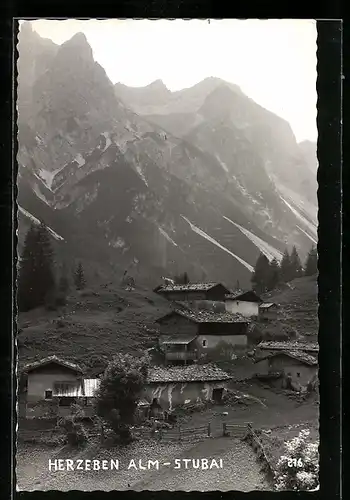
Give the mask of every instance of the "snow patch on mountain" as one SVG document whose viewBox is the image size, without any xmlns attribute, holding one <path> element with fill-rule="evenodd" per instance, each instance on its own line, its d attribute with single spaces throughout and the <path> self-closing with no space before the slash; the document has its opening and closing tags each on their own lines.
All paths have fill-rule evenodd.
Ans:
<svg viewBox="0 0 350 500">
<path fill-rule="evenodd" d="M 148 187 L 148 183 L 146 179 L 144 174 L 140 165 L 136 164 L 136 169 L 141 178 L 147 187 Z"/>
<path fill-rule="evenodd" d="M 315 244 L 317 244 L 317 241 L 309 234 L 299 226 L 297 225 L 296 227 L 302 232 Z"/>
<path fill-rule="evenodd" d="M 51 190 L 52 186 L 53 180 L 57 172 L 57 170 L 51 171 L 41 168 L 38 172 L 38 173 L 40 180 L 44 183 L 47 188 Z"/>
<path fill-rule="evenodd" d="M 160 233 L 168 240 L 166 241 L 168 241 L 172 244 L 177 247 L 178 246 L 176 242 L 169 236 L 165 230 L 160 227 L 159 228 Z"/>
<path fill-rule="evenodd" d="M 216 240 L 210 236 L 202 230 L 196 226 L 184 216 L 182 214 L 181 216 L 190 226 L 193 231 L 222 250 L 224 251 L 233 257 L 249 270 L 250 272 L 254 272 L 254 268 L 249 264 L 222 245 Z"/>
<path fill-rule="evenodd" d="M 38 225 L 40 224 L 40 221 L 29 212 L 21 207 L 22 206 L 18 205 L 18 208 L 21 213 L 27 217 L 31 219 L 32 222 Z"/>
<path fill-rule="evenodd" d="M 45 195 L 40 191 L 40 186 L 39 188 L 38 184 L 34 183 L 33 186 L 33 190 L 37 197 L 41 200 L 46 204 L 49 206 L 51 206 L 50 202 L 46 199 Z"/>
<path fill-rule="evenodd" d="M 237 178 L 237 177 L 233 175 L 232 177 L 234 180 L 238 188 L 244 196 L 248 198 L 254 205 L 259 204 L 259 201 L 254 198 L 248 191 L 240 182 Z"/>
<path fill-rule="evenodd" d="M 23 208 L 19 205 L 18 204 L 18 208 L 20 212 L 31 220 L 34 224 L 39 225 L 41 224 L 40 220 L 35 217 L 29 212 Z M 64 241 L 64 238 L 58 234 L 48 226 L 45 226 L 53 237 L 57 240 L 62 241 Z"/>
<path fill-rule="evenodd" d="M 103 151 L 107 151 L 106 150 L 112 143 L 111 139 L 108 132 L 103 132 L 102 135 L 104 136 L 106 140 L 106 144 L 103 150 Z"/>
<path fill-rule="evenodd" d="M 223 162 L 221 161 L 220 157 L 216 154 L 215 156 L 217 160 L 222 167 L 225 172 L 228 173 L 229 171 L 227 165 Z"/>
<path fill-rule="evenodd" d="M 244 228 L 227 217 L 223 215 L 223 218 L 232 224 L 240 230 L 249 240 L 253 242 L 256 247 L 271 261 L 275 258 L 280 262 L 282 258 L 282 253 L 271 245 L 266 242 L 248 230 Z"/>
<path fill-rule="evenodd" d="M 311 232 L 312 236 L 316 238 L 317 234 L 317 230 L 316 225 L 310 222 L 297 210 L 288 202 L 281 196 L 280 197 L 281 199 L 286 205 L 293 213 L 303 224 L 307 229 Z"/>
</svg>

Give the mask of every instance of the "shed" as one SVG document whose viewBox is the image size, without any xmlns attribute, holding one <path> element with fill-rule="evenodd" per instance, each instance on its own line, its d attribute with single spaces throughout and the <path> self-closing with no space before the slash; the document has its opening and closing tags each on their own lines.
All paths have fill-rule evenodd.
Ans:
<svg viewBox="0 0 350 500">
<path fill-rule="evenodd" d="M 280 374 L 282 377 L 281 382 L 284 387 L 288 387 L 288 381 L 293 388 L 300 389 L 306 386 L 316 378 L 318 363 L 316 357 L 301 351 L 280 351 L 261 357 L 256 360 L 257 368 L 257 375 L 274 374 Z"/>
<path fill-rule="evenodd" d="M 75 363 L 63 359 L 56 356 L 51 356 L 28 364 L 23 368 L 27 375 L 27 401 L 50 400 L 53 396 L 55 386 L 60 383 L 70 387 L 73 390 L 77 390 L 83 384 L 82 379 L 83 371 L 81 367 Z"/>
<path fill-rule="evenodd" d="M 28 364 L 24 367 L 24 371 L 27 375 L 26 413 L 32 416 L 41 416 L 58 405 L 59 401 L 57 395 L 60 391 L 64 391 L 63 399 L 66 397 L 71 401 L 84 391 L 83 370 L 79 365 L 73 362 L 54 356 L 50 356 Z"/>
<path fill-rule="evenodd" d="M 162 352 L 164 353 L 166 361 L 173 362 L 180 361 L 185 363 L 193 361 L 197 358 L 197 352 L 195 342 L 196 338 L 196 334 L 180 334 L 176 335 L 161 335 L 159 338 L 159 345 Z"/>
<path fill-rule="evenodd" d="M 144 397 L 150 402 L 157 403 L 161 406 L 163 410 L 171 410 L 176 406 L 189 404 L 212 399 L 220 401 L 222 397 L 227 384 L 232 379 L 229 375 L 215 365 L 195 365 L 197 364 L 184 367 L 154 367 L 149 371 L 147 383 L 145 390 Z"/>
<path fill-rule="evenodd" d="M 275 303 L 263 303 L 259 305 L 259 318 L 263 321 L 275 320 L 277 319 L 278 309 L 278 305 Z"/>
<path fill-rule="evenodd" d="M 262 299 L 253 290 L 249 290 L 244 292 L 241 291 L 225 295 L 225 308 L 227 312 L 232 313 L 238 313 L 243 315 L 247 317 L 258 316 L 259 312 L 259 306 L 262 302 Z"/>
</svg>

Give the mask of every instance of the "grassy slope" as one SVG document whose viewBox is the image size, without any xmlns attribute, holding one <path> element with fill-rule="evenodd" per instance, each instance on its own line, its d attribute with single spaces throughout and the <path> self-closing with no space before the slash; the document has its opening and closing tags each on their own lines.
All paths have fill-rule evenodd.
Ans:
<svg viewBox="0 0 350 500">
<path fill-rule="evenodd" d="M 302 339 L 316 341 L 318 333 L 318 315 L 317 276 L 305 277 L 296 279 L 280 288 L 264 295 L 263 299 L 268 302 L 275 302 L 280 305 L 277 321 L 270 324 L 264 328 L 264 332 L 270 332 L 273 334 L 280 332 L 284 332 L 288 334 L 295 334 Z"/>
<path fill-rule="evenodd" d="M 148 331 L 156 328 L 155 320 L 170 311 L 169 303 L 153 292 L 143 288 L 139 287 L 132 291 L 127 291 L 120 287 L 109 285 L 103 285 L 87 289 L 80 292 L 75 292 L 68 296 L 67 305 L 56 311 L 49 311 L 42 309 L 38 309 L 19 315 L 18 322 L 19 332 L 18 336 L 19 362 L 20 368 L 25 363 L 43 357 L 54 354 L 77 362 L 85 366 L 99 368 L 99 358 L 104 357 L 110 358 L 114 354 L 121 352 L 140 353 L 145 349 L 153 346 L 157 337 L 157 333 Z"/>
<path fill-rule="evenodd" d="M 38 309 L 19 315 L 18 322 L 19 331 L 18 340 L 20 366 L 35 359 L 54 354 L 76 361 L 86 366 L 99 367 L 99 358 L 104 357 L 110 358 L 113 353 L 122 352 L 140 353 L 145 349 L 153 346 L 157 338 L 155 320 L 170 311 L 170 304 L 149 289 L 138 287 L 132 291 L 126 291 L 118 285 L 98 285 L 80 292 L 74 292 L 68 296 L 67 305 L 56 311 L 49 311 Z M 265 332 L 276 334 L 282 332 L 296 332 L 309 338 L 317 335 L 318 324 L 317 315 L 317 284 L 316 277 L 296 279 L 282 290 L 271 292 L 263 298 L 280 303 L 280 308 L 278 320 L 263 327 Z"/>
</svg>

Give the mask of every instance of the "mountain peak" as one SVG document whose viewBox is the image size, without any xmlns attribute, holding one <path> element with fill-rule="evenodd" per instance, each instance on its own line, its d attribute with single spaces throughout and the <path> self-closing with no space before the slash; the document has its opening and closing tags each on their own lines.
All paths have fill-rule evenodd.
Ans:
<svg viewBox="0 0 350 500">
<path fill-rule="evenodd" d="M 166 86 L 162 80 L 161 79 L 157 79 L 149 84 L 148 87 L 154 88 L 154 89 L 158 88 L 160 89 L 164 89 L 168 90 Z"/>
<path fill-rule="evenodd" d="M 204 78 L 203 82 L 218 84 L 226 83 L 221 79 L 217 77 L 211 76 L 209 77 Z"/>
<path fill-rule="evenodd" d="M 79 53 L 79 55 L 84 57 L 93 58 L 92 49 L 89 43 L 85 34 L 81 32 L 78 32 L 71 38 L 62 44 L 60 50 L 65 52 L 66 50 L 72 52 Z"/>
<path fill-rule="evenodd" d="M 71 38 L 66 42 L 64 43 L 77 44 L 82 44 L 80 45 L 88 44 L 88 42 L 86 36 L 83 32 L 78 32 Z"/>
</svg>

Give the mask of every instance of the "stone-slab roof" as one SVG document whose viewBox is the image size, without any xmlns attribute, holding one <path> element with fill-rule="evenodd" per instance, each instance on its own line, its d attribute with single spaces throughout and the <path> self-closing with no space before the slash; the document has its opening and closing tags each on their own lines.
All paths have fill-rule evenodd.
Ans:
<svg viewBox="0 0 350 500">
<path fill-rule="evenodd" d="M 207 283 L 199 283 L 177 284 L 166 284 L 158 286 L 154 291 L 160 292 L 164 292 L 181 291 L 185 292 L 190 291 L 207 291 L 216 286 L 222 284 L 215 282 L 209 282 Z"/>
<path fill-rule="evenodd" d="M 29 372 L 35 370 L 35 369 L 52 363 L 60 365 L 73 370 L 77 372 L 83 373 L 83 371 L 81 367 L 77 364 L 63 359 L 56 356 L 57 355 L 54 355 L 50 356 L 28 364 L 24 366 L 24 370 L 25 372 Z"/>
<path fill-rule="evenodd" d="M 318 363 L 317 359 L 313 356 L 301 351 L 278 351 L 280 352 L 273 353 L 258 359 L 255 361 L 257 362 L 261 361 L 265 359 L 270 359 L 279 356 L 287 356 L 291 358 L 295 359 L 303 363 L 308 365 L 313 366 L 317 365 Z"/>
<path fill-rule="evenodd" d="M 251 302 L 262 302 L 262 299 L 258 296 L 254 290 L 248 290 L 244 291 L 236 291 L 225 295 L 225 300 L 237 300 Z"/>
<path fill-rule="evenodd" d="M 268 309 L 272 307 L 273 306 L 278 306 L 274 303 L 264 303 L 260 305 L 259 308 L 262 309 Z"/>
<path fill-rule="evenodd" d="M 154 367 L 149 370 L 147 383 L 164 383 L 187 382 L 201 382 L 218 381 L 229 380 L 232 378 L 225 372 L 216 366 L 214 365 L 195 365 L 167 367 Z"/>
<path fill-rule="evenodd" d="M 197 335 L 192 335 L 180 334 L 178 335 L 161 335 L 160 340 L 161 343 L 170 344 L 184 344 L 184 345 L 188 344 L 195 339 Z"/>
<path fill-rule="evenodd" d="M 240 314 L 233 314 L 226 312 L 216 312 L 204 310 L 177 309 L 160 318 L 156 321 L 160 322 L 164 318 L 173 314 L 177 314 L 186 318 L 196 323 L 248 323 L 251 321 L 247 318 Z"/>
<path fill-rule="evenodd" d="M 294 351 L 315 352 L 319 352 L 319 347 L 317 343 L 300 342 L 294 341 L 264 341 L 258 344 L 257 348 L 265 350 L 275 350 Z"/>
</svg>

